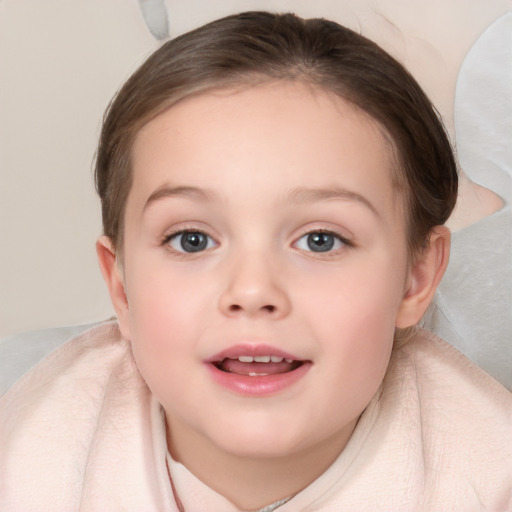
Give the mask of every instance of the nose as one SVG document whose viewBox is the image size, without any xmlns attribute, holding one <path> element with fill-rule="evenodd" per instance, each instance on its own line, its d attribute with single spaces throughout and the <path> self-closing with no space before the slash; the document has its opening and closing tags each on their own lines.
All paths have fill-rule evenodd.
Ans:
<svg viewBox="0 0 512 512">
<path fill-rule="evenodd" d="M 244 316 L 251 317 L 262 317 L 276 319 L 282 318 L 288 315 L 291 309 L 291 302 L 283 284 L 283 275 L 268 259 L 260 255 L 243 255 L 236 263 L 231 263 L 226 274 L 226 280 L 219 301 L 220 310 L 224 315 L 232 317 Z"/>
</svg>

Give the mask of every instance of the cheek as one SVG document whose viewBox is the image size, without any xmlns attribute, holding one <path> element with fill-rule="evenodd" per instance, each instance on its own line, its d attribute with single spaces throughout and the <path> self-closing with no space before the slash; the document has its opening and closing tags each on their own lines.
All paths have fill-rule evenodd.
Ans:
<svg viewBox="0 0 512 512">
<path fill-rule="evenodd" d="M 365 382 L 372 386 L 371 381 L 382 377 L 387 367 L 391 350 L 393 345 L 395 317 L 395 308 L 386 309 L 376 296 L 371 297 L 355 293 L 350 295 L 343 294 L 342 298 L 333 294 L 332 299 L 320 313 L 316 324 L 319 330 L 318 337 L 325 340 L 324 348 L 326 356 L 332 357 L 346 380 L 356 387 L 365 387 Z"/>
<path fill-rule="evenodd" d="M 370 333 L 385 326 L 393 332 L 395 319 L 404 293 L 405 265 L 384 257 L 376 258 L 355 257 L 345 266 L 340 266 L 340 269 L 326 273 L 304 272 L 298 289 L 308 290 L 308 293 L 296 294 L 303 303 L 303 308 L 310 311 L 316 316 L 323 319 L 315 323 L 338 329 L 340 333 L 357 330 Z"/>
<path fill-rule="evenodd" d="M 134 329 L 142 329 L 146 332 L 157 331 L 161 328 L 167 329 L 171 324 L 178 328 L 181 320 L 186 321 L 187 316 L 195 313 L 200 306 L 200 302 L 203 294 L 198 285 L 198 276 L 190 276 L 180 272 L 180 268 L 176 269 L 162 263 L 157 259 L 151 260 L 145 265 L 134 265 L 136 270 L 129 274 L 130 278 L 127 284 L 130 313 Z"/>
<path fill-rule="evenodd" d="M 401 280 L 391 277 L 392 272 L 386 270 L 386 264 L 370 266 L 362 265 L 360 270 L 353 268 L 351 272 L 326 280 L 318 280 L 315 287 L 309 287 L 315 290 L 315 295 L 308 301 L 303 302 L 301 309 L 305 318 L 309 318 L 308 325 L 313 326 L 315 339 L 321 340 L 322 357 L 330 361 L 332 385 L 340 385 L 340 379 L 350 386 L 371 397 L 380 383 L 386 370 L 393 344 L 396 317 L 401 298 L 402 288 Z"/>
<path fill-rule="evenodd" d="M 338 310 L 337 320 L 331 323 L 330 327 L 324 327 L 324 332 L 319 334 L 329 343 L 324 345 L 322 355 L 322 369 L 326 374 L 326 381 L 324 389 L 332 390 L 330 402 L 340 404 L 340 409 L 338 413 L 343 420 L 347 415 L 354 418 L 361 414 L 377 391 L 385 375 L 391 354 L 393 345 L 394 328 L 392 319 L 387 315 L 376 317 L 367 311 L 360 313 L 357 300 L 352 300 L 351 307 L 341 314 Z"/>
<path fill-rule="evenodd" d="M 152 380 L 150 376 L 161 371 L 168 371 L 169 365 L 175 361 L 185 349 L 194 350 L 194 341 L 191 336 L 195 325 L 194 320 L 198 315 L 198 297 L 193 292 L 193 287 L 187 286 L 179 278 L 175 278 L 167 272 L 160 272 L 156 266 L 148 265 L 143 271 L 130 273 L 130 279 L 127 284 L 130 326 L 132 349 L 139 368 L 148 382 Z"/>
<path fill-rule="evenodd" d="M 181 266 L 169 265 L 155 257 L 152 261 L 148 259 L 145 265 L 133 265 L 127 285 L 129 306 L 130 328 L 134 353 L 141 359 L 154 359 L 156 364 L 162 359 L 175 359 L 179 356 L 193 354 L 204 333 L 212 323 L 212 316 L 215 312 L 216 295 L 215 281 L 209 273 L 196 269 L 198 271 L 185 271 Z"/>
</svg>

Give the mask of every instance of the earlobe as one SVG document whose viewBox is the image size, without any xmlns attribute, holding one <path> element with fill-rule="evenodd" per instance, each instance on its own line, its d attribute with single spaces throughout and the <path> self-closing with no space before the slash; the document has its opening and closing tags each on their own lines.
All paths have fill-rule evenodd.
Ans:
<svg viewBox="0 0 512 512">
<path fill-rule="evenodd" d="M 106 236 L 101 236 L 96 243 L 96 250 L 100 269 L 108 289 L 112 303 L 117 315 L 120 328 L 123 335 L 126 339 L 130 339 L 129 326 L 129 310 L 128 303 L 122 271 L 117 261 L 115 251 L 113 248 L 111 240 Z"/>
<path fill-rule="evenodd" d="M 431 231 L 429 244 L 417 258 L 412 265 L 404 296 L 396 320 L 396 327 L 405 328 L 416 324 L 424 314 L 433 298 L 436 290 L 448 264 L 450 247 L 450 231 L 444 226 L 437 226 Z"/>
</svg>

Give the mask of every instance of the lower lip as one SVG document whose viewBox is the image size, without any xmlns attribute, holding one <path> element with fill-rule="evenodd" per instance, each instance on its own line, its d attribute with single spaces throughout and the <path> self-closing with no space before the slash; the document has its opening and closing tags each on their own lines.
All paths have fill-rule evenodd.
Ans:
<svg viewBox="0 0 512 512">
<path fill-rule="evenodd" d="M 276 394 L 293 385 L 303 377 L 310 369 L 311 363 L 306 362 L 299 367 L 292 371 L 285 373 L 270 375 L 253 376 L 241 375 L 225 372 L 219 369 L 214 365 L 210 363 L 205 363 L 215 382 L 231 391 L 241 395 L 252 396 L 267 396 Z"/>
</svg>

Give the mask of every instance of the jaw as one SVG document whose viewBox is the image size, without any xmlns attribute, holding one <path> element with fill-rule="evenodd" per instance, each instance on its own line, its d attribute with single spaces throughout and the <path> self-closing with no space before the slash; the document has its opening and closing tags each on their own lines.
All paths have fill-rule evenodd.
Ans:
<svg viewBox="0 0 512 512">
<path fill-rule="evenodd" d="M 261 443 L 254 439 L 243 453 L 224 450 L 221 446 L 209 442 L 202 436 L 187 429 L 186 440 L 181 437 L 181 428 L 170 421 L 169 447 L 174 459 L 185 465 L 195 476 L 209 487 L 222 495 L 242 510 L 258 510 L 281 499 L 293 496 L 302 490 L 324 473 L 340 454 L 348 441 L 356 424 L 357 419 L 341 431 L 316 445 L 302 449 L 285 450 L 279 455 L 269 452 L 267 456 L 262 451 Z M 279 424 L 273 422 L 273 430 L 279 430 Z M 190 450 L 184 449 L 187 445 L 194 448 Z"/>
</svg>

